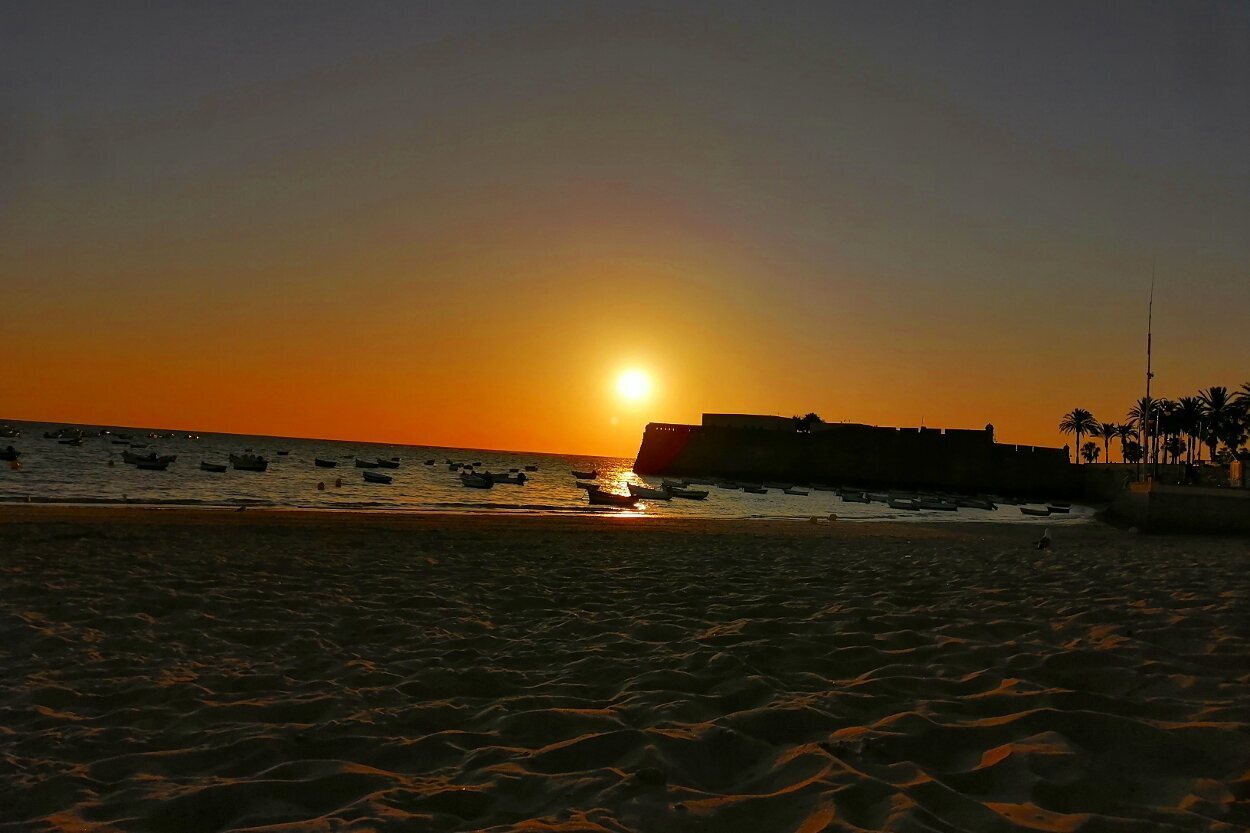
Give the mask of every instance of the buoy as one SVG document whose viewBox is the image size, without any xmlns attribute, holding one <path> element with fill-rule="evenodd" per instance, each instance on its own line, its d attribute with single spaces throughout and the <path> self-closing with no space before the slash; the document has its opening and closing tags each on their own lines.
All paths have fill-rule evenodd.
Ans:
<svg viewBox="0 0 1250 833">
<path fill-rule="evenodd" d="M 325 489 L 325 483 L 323 482 L 318 482 L 317 485 L 317 490 L 322 491 L 326 490 Z"/>
</svg>

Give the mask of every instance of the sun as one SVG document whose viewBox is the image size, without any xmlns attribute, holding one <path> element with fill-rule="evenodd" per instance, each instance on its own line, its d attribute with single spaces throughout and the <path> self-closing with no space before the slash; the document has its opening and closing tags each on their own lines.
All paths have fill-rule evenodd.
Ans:
<svg viewBox="0 0 1250 833">
<path fill-rule="evenodd" d="M 648 374 L 640 370 L 632 369 L 624 372 L 617 378 L 617 391 L 624 398 L 631 401 L 641 401 L 648 397 L 652 388 L 652 383 Z"/>
</svg>

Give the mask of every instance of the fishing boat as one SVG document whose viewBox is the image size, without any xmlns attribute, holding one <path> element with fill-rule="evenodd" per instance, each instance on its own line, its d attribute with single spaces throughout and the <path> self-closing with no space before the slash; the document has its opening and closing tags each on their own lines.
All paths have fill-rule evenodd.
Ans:
<svg viewBox="0 0 1250 833">
<path fill-rule="evenodd" d="M 524 485 L 527 479 L 523 473 L 495 474 L 487 472 L 481 476 L 489 477 L 495 484 L 518 485 Z"/>
<path fill-rule="evenodd" d="M 378 468 L 378 463 L 370 460 L 365 460 L 358 458 L 354 461 L 357 468 L 368 469 Z"/>
<path fill-rule="evenodd" d="M 571 470 L 571 475 L 580 480 L 592 480 L 598 477 L 598 471 L 596 470 L 585 471 L 577 470 Z"/>
<path fill-rule="evenodd" d="M 715 484 L 718 488 L 730 490 L 737 490 L 741 488 L 740 484 L 733 482 L 719 482 Z"/>
<path fill-rule="evenodd" d="M 424 461 L 424 465 L 430 466 L 434 465 L 436 461 L 433 459 L 428 459 Z"/>
<path fill-rule="evenodd" d="M 393 469 L 397 469 L 401 466 L 397 458 L 388 459 L 378 458 L 377 461 L 377 466 L 382 468 Z"/>
<path fill-rule="evenodd" d="M 10 446 L 0 451 L 0 461 L 11 462 L 16 462 L 21 455 L 21 452 Z"/>
<path fill-rule="evenodd" d="M 627 483 L 627 487 L 630 495 L 636 498 L 667 501 L 671 499 L 671 495 L 666 488 L 653 488 L 632 483 Z"/>
<path fill-rule="evenodd" d="M 805 496 L 809 495 L 809 490 L 797 487 L 791 487 L 783 490 L 785 494 L 799 496 Z"/>
<path fill-rule="evenodd" d="M 218 464 L 202 461 L 200 465 L 200 469 L 205 472 L 222 473 L 227 472 L 227 466 L 223 464 Z"/>
<path fill-rule="evenodd" d="M 288 450 L 279 450 L 275 452 L 279 456 L 285 456 L 289 455 L 290 451 Z M 190 434 L 186 438 L 191 439 Z"/>
<path fill-rule="evenodd" d="M 702 500 L 708 497 L 709 492 L 706 490 L 700 490 L 686 489 L 674 487 L 668 487 L 667 491 L 673 497 L 694 500 Z"/>
<path fill-rule="evenodd" d="M 977 498 L 957 498 L 955 501 L 958 506 L 962 508 L 974 508 L 984 510 L 996 510 L 997 506 L 991 501 L 987 499 Z"/>
<path fill-rule="evenodd" d="M 524 465 L 524 471 L 529 472 L 538 472 L 538 465 Z"/>
<path fill-rule="evenodd" d="M 867 493 L 866 491 L 865 496 L 871 502 L 887 503 L 890 495 L 882 493 Z"/>
<path fill-rule="evenodd" d="M 768 494 L 768 489 L 761 485 L 743 485 L 742 489 L 744 493 L 753 494 Z"/>
<path fill-rule="evenodd" d="M 1048 508 L 1051 514 L 1069 514 L 1071 507 L 1067 504 L 1062 505 L 1060 504 L 1049 504 L 1047 508 Z"/>
<path fill-rule="evenodd" d="M 124 463 L 135 465 L 152 462 L 163 462 L 167 465 L 177 460 L 177 455 L 158 456 L 154 451 L 146 455 L 139 455 L 129 451 L 122 451 L 122 458 Z"/>
<path fill-rule="evenodd" d="M 794 485 L 790 483 L 767 481 L 762 484 L 766 488 L 784 491 L 792 487 Z"/>
<path fill-rule="evenodd" d="M 679 480 L 667 478 L 662 478 L 662 485 L 666 487 L 679 488 L 684 488 L 689 484 L 684 480 Z"/>
<path fill-rule="evenodd" d="M 135 464 L 137 468 L 141 470 L 164 471 L 168 468 L 169 461 L 159 460 L 148 460 Z"/>
<path fill-rule="evenodd" d="M 246 454 L 240 455 L 230 454 L 229 459 L 230 463 L 235 470 L 263 472 L 267 471 L 268 461 L 263 457 L 253 454 Z"/>
<path fill-rule="evenodd" d="M 888 506 L 893 509 L 902 510 L 919 510 L 920 506 L 917 500 L 909 498 L 891 498 L 888 502 Z"/>
<path fill-rule="evenodd" d="M 364 482 L 379 484 L 392 484 L 392 476 L 370 470 L 366 470 L 362 472 Z"/>
<path fill-rule="evenodd" d="M 839 490 L 838 487 L 832 485 L 816 483 L 811 485 L 811 489 L 818 491 L 827 491 L 834 492 Z"/>
<path fill-rule="evenodd" d="M 1020 512 L 1025 515 L 1030 516 L 1046 517 L 1051 514 L 1051 510 L 1047 507 L 1040 508 L 1028 506 L 1020 506 Z"/>
<path fill-rule="evenodd" d="M 481 475 L 470 473 L 464 473 L 459 476 L 463 486 L 471 488 L 490 489 L 494 484 L 494 479 Z"/>
<path fill-rule="evenodd" d="M 957 511 L 959 507 L 953 502 L 936 498 L 923 498 L 919 500 L 919 508 L 924 510 L 945 511 Z"/>
<path fill-rule="evenodd" d="M 338 465 L 337 461 L 320 458 L 315 458 L 314 462 L 316 467 L 329 468 L 333 468 Z"/>
<path fill-rule="evenodd" d="M 631 495 L 623 495 L 596 489 L 587 492 L 589 504 L 594 505 L 601 505 L 631 508 L 636 505 L 638 498 Z"/>
<path fill-rule="evenodd" d="M 865 493 L 848 491 L 841 491 L 839 494 L 842 501 L 845 502 L 866 504 L 871 502 Z"/>
</svg>

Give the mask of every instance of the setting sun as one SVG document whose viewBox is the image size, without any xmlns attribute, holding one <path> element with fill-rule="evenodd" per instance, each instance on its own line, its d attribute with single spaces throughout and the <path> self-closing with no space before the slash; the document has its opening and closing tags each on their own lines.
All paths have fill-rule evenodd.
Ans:
<svg viewBox="0 0 1250 833">
<path fill-rule="evenodd" d="M 617 391 L 624 398 L 631 401 L 640 401 L 648 397 L 651 391 L 652 385 L 650 377 L 644 372 L 639 370 L 628 370 L 619 376 L 617 382 Z"/>
</svg>

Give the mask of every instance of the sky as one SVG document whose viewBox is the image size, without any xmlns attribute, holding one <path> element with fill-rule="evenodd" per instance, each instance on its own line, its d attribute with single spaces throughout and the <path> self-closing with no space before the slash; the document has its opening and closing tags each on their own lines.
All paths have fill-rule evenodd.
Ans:
<svg viewBox="0 0 1250 833">
<path fill-rule="evenodd" d="M 1250 381 L 1250 4 L 1117 2 L 649 3 L 0 2 L 0 417 L 474 447 L 633 455 L 647 421 L 697 422 L 702 412 L 817 413 L 829 420 L 946 427 L 996 426 L 999 441 L 1062 446 L 1059 417 L 1076 406 L 1117 422 L 1144 390 L 1146 304 L 1154 269 L 1154 393 L 1168 397 Z M 633 401 L 617 393 L 616 378 L 633 368 L 651 377 L 651 394 Z"/>
</svg>

